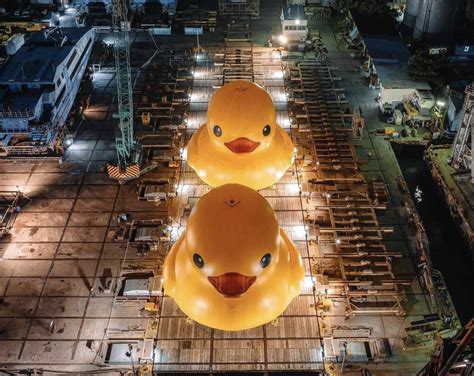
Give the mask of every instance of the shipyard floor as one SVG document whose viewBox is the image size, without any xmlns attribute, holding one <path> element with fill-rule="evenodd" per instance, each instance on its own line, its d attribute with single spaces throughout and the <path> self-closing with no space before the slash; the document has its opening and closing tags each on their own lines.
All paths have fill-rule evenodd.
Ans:
<svg viewBox="0 0 474 376">
<path fill-rule="evenodd" d="M 145 252 L 133 246 L 123 234 L 151 221 L 171 222 L 170 241 L 182 230 L 189 207 L 209 189 L 184 162 L 178 167 L 161 167 L 146 174 L 140 179 L 177 179 L 177 196 L 160 203 L 138 199 L 138 180 L 121 185 L 108 177 L 104 169 L 106 163 L 115 158 L 113 104 L 115 89 L 112 74 L 105 72 L 96 77 L 90 103 L 72 146 L 67 151 L 62 163 L 53 160 L 5 161 L 0 162 L 0 191 L 22 190 L 32 201 L 17 214 L 11 234 L 0 240 L 0 364 L 6 369 L 49 369 L 59 371 L 100 370 L 114 375 L 139 365 L 139 359 L 157 372 L 200 372 L 209 374 L 221 371 L 261 372 L 282 371 L 331 371 L 334 375 L 343 368 L 344 374 L 360 374 L 366 368 L 374 375 L 413 375 L 425 365 L 432 350 L 431 340 L 422 339 L 418 344 L 406 340 L 410 324 L 437 312 L 421 285 L 412 248 L 416 239 L 408 224 L 407 203 L 411 197 L 399 189 L 397 179 L 401 173 L 388 141 L 369 132 L 379 127 L 374 91 L 368 88 L 358 72 L 358 63 L 336 42 L 334 25 L 327 21 L 315 21 L 329 52 L 330 65 L 339 67 L 332 73 L 339 88 L 343 88 L 351 106 L 362 108 L 367 126 L 362 139 L 353 141 L 364 177 L 368 180 L 382 179 L 389 193 L 387 209 L 376 212 L 380 226 L 393 228 L 393 232 L 383 233 L 383 242 L 387 249 L 400 252 L 392 267 L 397 279 L 411 281 L 401 288 L 401 304 L 406 315 L 369 313 L 345 316 L 346 300 L 335 297 L 330 308 L 323 311 L 319 305 L 321 294 L 314 289 L 313 260 L 317 259 L 305 228 L 305 215 L 311 211 L 300 195 L 295 167 L 273 188 L 261 192 L 273 206 L 281 223 L 302 253 L 309 280 L 303 292 L 280 318 L 260 328 L 234 333 L 211 330 L 187 319 L 169 297 L 161 297 L 160 266 L 169 245 Z M 215 85 L 222 81 L 222 66 L 202 63 L 197 65 L 187 117 L 188 128 L 183 138 L 184 143 L 205 117 L 206 106 Z M 278 73 L 282 71 L 281 58 L 268 48 L 254 47 L 254 68 L 274 97 L 280 122 L 290 131 L 284 93 L 284 81 Z M 149 309 L 149 299 L 137 296 L 128 300 L 122 293 L 123 282 L 133 278 L 149 279 L 148 291 L 157 290 L 158 300 L 152 300 L 159 313 Z M 262 0 L 262 19 L 254 22 L 255 44 L 261 43 L 268 35 L 269 25 L 277 25 L 278 13 L 271 10 L 271 2 Z M 223 53 L 214 35 L 207 46 L 205 37 L 200 41 L 212 54 Z M 141 34 L 141 48 L 147 45 L 152 52 L 154 43 Z M 369 343 L 374 358 L 366 356 Z M 133 63 L 134 67 L 143 66 L 141 61 Z M 145 351 L 152 340 L 152 351 Z M 172 144 L 179 149 L 182 143 Z"/>
</svg>

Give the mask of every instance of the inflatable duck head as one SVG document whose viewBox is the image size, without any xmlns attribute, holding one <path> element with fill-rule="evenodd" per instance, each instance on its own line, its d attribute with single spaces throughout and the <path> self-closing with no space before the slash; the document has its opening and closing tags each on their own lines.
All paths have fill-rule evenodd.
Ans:
<svg viewBox="0 0 474 376">
<path fill-rule="evenodd" d="M 172 248 L 165 261 L 163 279 L 165 293 L 173 297 L 182 311 L 192 319 L 202 324 L 213 328 L 231 331 L 247 329 L 267 323 L 274 319 L 285 310 L 293 298 L 300 293 L 304 275 L 301 257 L 283 229 L 279 229 L 275 214 L 266 200 L 257 192 L 245 186 L 236 184 L 228 184 L 212 190 L 198 201 L 191 212 L 185 232 Z"/>
<path fill-rule="evenodd" d="M 235 154 L 242 154 L 262 151 L 270 146 L 275 134 L 276 122 L 276 114 L 271 97 L 265 90 L 256 84 L 249 81 L 239 80 L 227 84 L 215 93 L 209 105 L 207 119 L 207 130 L 210 138 L 217 147 L 226 149 Z"/>
<path fill-rule="evenodd" d="M 213 187 L 229 183 L 237 183 L 247 185 L 257 190 L 271 185 L 280 179 L 292 163 L 293 151 L 293 145 L 288 135 L 276 122 L 276 112 L 270 95 L 261 87 L 253 82 L 242 80 L 238 80 L 226 84 L 214 94 L 209 105 L 207 116 L 207 123 L 194 134 L 188 146 L 188 159 L 190 164 L 204 181 Z"/>
</svg>

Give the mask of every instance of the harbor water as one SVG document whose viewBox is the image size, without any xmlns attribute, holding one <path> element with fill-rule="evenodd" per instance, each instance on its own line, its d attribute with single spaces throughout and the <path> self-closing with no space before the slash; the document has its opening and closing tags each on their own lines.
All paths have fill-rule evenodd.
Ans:
<svg viewBox="0 0 474 376">
<path fill-rule="evenodd" d="M 463 325 L 474 316 L 474 263 L 471 257 L 471 251 L 452 218 L 448 208 L 423 159 L 424 147 L 416 145 L 406 145 L 392 144 L 401 169 L 429 239 L 431 260 L 434 268 L 440 271 L 443 275 L 457 312 Z M 422 198 L 417 200 L 414 195 Z"/>
</svg>

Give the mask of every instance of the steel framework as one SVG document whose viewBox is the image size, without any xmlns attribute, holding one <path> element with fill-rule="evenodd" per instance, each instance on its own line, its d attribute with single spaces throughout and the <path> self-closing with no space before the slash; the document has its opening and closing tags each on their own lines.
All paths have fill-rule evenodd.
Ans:
<svg viewBox="0 0 474 376">
<path fill-rule="evenodd" d="M 13 224 L 15 217 L 18 212 L 20 208 L 20 201 L 25 196 L 19 191 L 0 191 L 0 239 L 9 232 Z"/>
<path fill-rule="evenodd" d="M 113 5 L 113 30 L 115 35 L 114 44 L 114 54 L 116 73 L 118 112 L 116 116 L 119 120 L 120 132 L 116 137 L 116 147 L 119 167 L 125 171 L 132 158 L 132 151 L 134 146 L 133 133 L 133 103 L 130 60 L 128 12 L 126 0 L 114 0 Z"/>
<path fill-rule="evenodd" d="M 468 357 L 462 358 L 463 351 L 470 353 L 469 347 L 474 345 L 474 319 L 471 319 L 459 333 L 452 338 L 447 340 L 439 339 L 437 347 L 431 357 L 430 363 L 421 371 L 418 374 L 418 376 L 427 376 L 432 375 L 443 376 L 447 375 L 451 368 L 457 364 L 456 370 L 457 370 L 456 374 L 463 375 L 471 375 L 474 370 L 474 363 Z"/>
<path fill-rule="evenodd" d="M 459 168 L 472 169 L 472 146 L 469 145 L 469 140 L 474 143 L 474 137 L 470 136 L 474 129 L 473 124 L 474 126 L 474 83 L 472 83 L 466 87 L 465 94 L 465 99 L 462 111 L 463 111 L 461 123 L 453 143 L 452 154 L 452 163 L 454 168 Z"/>
<path fill-rule="evenodd" d="M 223 0 L 219 0 L 219 13 L 222 15 L 227 15 L 235 17 L 248 16 L 255 18 L 258 18 L 260 13 L 260 0 L 247 0 L 239 1 Z"/>
</svg>

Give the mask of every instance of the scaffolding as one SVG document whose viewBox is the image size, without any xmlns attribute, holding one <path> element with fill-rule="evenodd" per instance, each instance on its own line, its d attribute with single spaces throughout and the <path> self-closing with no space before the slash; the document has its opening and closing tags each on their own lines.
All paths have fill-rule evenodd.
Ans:
<svg viewBox="0 0 474 376">
<path fill-rule="evenodd" d="M 465 94 L 465 98 L 462 111 L 461 123 L 453 143 L 451 159 L 453 167 L 457 169 L 462 168 L 467 169 L 471 169 L 471 181 L 474 181 L 474 165 L 472 162 L 473 155 L 472 150 L 474 150 L 474 138 L 472 134 L 474 130 L 474 83 L 472 83 L 466 87 Z M 471 146 L 469 143 L 470 140 Z"/>
<path fill-rule="evenodd" d="M 217 24 L 217 11 L 213 10 L 205 9 L 186 9 L 177 11 L 175 22 L 181 25 L 185 28 L 202 28 L 207 31 L 214 32 L 216 28 Z"/>
<path fill-rule="evenodd" d="M 219 0 L 219 11 L 220 15 L 223 15 L 235 17 L 247 17 L 258 18 L 260 14 L 260 0 L 241 0 L 237 1 L 233 0 Z"/>
<path fill-rule="evenodd" d="M 169 168 L 171 167 L 176 174 L 184 142 L 183 133 L 185 126 L 184 120 L 186 116 L 191 98 L 194 59 L 189 51 L 179 50 L 173 50 L 172 46 L 163 46 L 148 63 L 143 73 L 136 79 L 135 96 L 135 111 L 137 118 L 141 119 L 140 130 L 137 137 L 142 149 L 144 162 L 164 164 Z M 176 181 L 177 175 L 170 179 L 170 184 Z"/>
<path fill-rule="evenodd" d="M 439 338 L 437 346 L 431 357 L 430 363 L 417 375 L 420 376 L 429 376 L 433 375 L 444 376 L 448 374 L 472 375 L 474 368 L 474 363 L 471 357 L 472 355 L 472 348 L 474 345 L 474 319 L 471 319 L 460 332 L 456 334 L 453 338 L 446 340 Z M 463 352 L 465 353 L 463 358 Z"/>
<path fill-rule="evenodd" d="M 244 40 L 226 39 L 225 43 L 224 52 L 222 55 L 218 55 L 216 63 L 222 66 L 222 85 L 235 80 L 243 80 L 254 81 L 253 62 L 253 46 L 251 40 Z"/>
<path fill-rule="evenodd" d="M 307 195 L 307 214 L 305 220 L 309 238 L 316 255 L 312 267 L 320 286 L 321 296 L 325 299 L 339 299 L 344 296 L 346 317 L 368 314 L 405 315 L 399 294 L 403 285 L 410 285 L 412 281 L 397 278 L 392 269 L 393 259 L 401 257 L 401 252 L 387 250 L 383 242 L 384 234 L 392 232 L 393 228 L 380 226 L 376 213 L 387 208 L 375 197 L 371 197 L 370 186 L 359 171 L 356 152 L 348 137 L 352 130 L 350 119 L 352 115 L 343 113 L 342 108 L 348 102 L 341 100 L 334 86 L 335 77 L 329 67 L 317 61 L 289 62 L 287 66 L 288 73 L 287 84 L 291 89 L 290 106 L 293 123 L 308 136 L 298 140 L 302 154 L 314 162 L 314 168 L 303 168 L 298 171 L 299 178 Z"/>
</svg>

